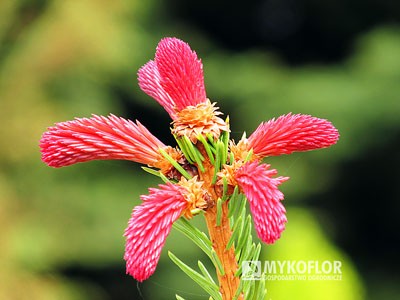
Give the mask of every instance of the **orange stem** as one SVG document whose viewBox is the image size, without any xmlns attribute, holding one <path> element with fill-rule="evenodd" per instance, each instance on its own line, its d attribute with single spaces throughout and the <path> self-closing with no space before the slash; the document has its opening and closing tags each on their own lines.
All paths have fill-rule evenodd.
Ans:
<svg viewBox="0 0 400 300">
<path fill-rule="evenodd" d="M 222 204 L 221 224 L 217 227 L 217 207 L 216 203 L 218 198 L 215 188 L 215 185 L 212 184 L 212 180 L 214 171 L 214 167 L 207 159 L 203 162 L 206 173 L 199 172 L 200 178 L 204 183 L 203 187 L 208 190 L 212 198 L 210 207 L 206 210 L 205 217 L 211 241 L 224 269 L 225 274 L 221 275 L 217 268 L 218 281 L 219 280 L 220 291 L 223 300 L 232 300 L 238 287 L 239 287 L 240 279 L 234 275 L 238 271 L 238 266 L 234 252 L 234 246 L 232 245 L 230 249 L 226 250 L 227 245 L 232 233 L 229 222 L 228 215 L 228 200 Z M 200 150 L 204 156 L 207 157 L 204 148 L 200 147 Z M 239 300 L 243 299 L 242 293 L 238 298 Z"/>
</svg>

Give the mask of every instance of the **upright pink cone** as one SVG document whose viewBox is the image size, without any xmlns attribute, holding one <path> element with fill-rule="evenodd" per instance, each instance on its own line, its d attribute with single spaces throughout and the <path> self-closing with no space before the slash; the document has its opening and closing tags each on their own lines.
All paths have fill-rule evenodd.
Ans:
<svg viewBox="0 0 400 300">
<path fill-rule="evenodd" d="M 191 50 L 188 44 L 176 38 L 164 38 L 158 45 L 154 61 L 150 61 L 138 71 L 139 86 L 145 93 L 152 97 L 162 105 L 170 115 L 172 119 L 176 119 L 176 113 L 189 106 L 194 106 L 207 101 L 204 83 L 203 67 L 195 52 Z"/>
</svg>

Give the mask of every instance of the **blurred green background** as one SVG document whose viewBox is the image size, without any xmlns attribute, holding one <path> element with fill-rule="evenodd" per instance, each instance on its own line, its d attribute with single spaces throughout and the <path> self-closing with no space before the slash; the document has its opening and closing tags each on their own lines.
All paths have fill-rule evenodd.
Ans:
<svg viewBox="0 0 400 300">
<path fill-rule="evenodd" d="M 162 37 L 175 36 L 187 41 L 203 60 L 208 97 L 217 102 L 223 112 L 230 115 L 233 135 L 237 139 L 245 130 L 249 135 L 259 123 L 288 112 L 309 114 L 328 119 L 340 130 L 341 138 L 336 146 L 324 150 L 272 158 L 265 160 L 290 180 L 282 185 L 289 221 L 281 239 L 275 245 L 263 247 L 262 258 L 272 260 L 342 260 L 344 279 L 340 282 L 270 282 L 267 288 L 271 300 L 400 299 L 399 251 L 399 190 L 396 186 L 400 180 L 400 4 L 395 1 L 340 1 L 286 0 L 194 2 L 180 0 L 116 1 L 96 0 L 59 1 L 1 0 L 0 8 L 0 299 L 173 299 L 176 292 L 187 299 L 208 299 L 205 293 L 189 280 L 167 257 L 167 248 L 194 268 L 199 257 L 206 263 L 206 257 L 186 238 L 174 231 L 169 236 L 157 270 L 150 279 L 140 284 L 125 274 L 123 233 L 133 207 L 140 203 L 139 196 L 159 183 L 155 178 L 142 172 L 138 164 L 122 161 L 98 161 L 57 169 L 50 168 L 41 162 L 38 142 L 43 132 L 54 123 L 97 114 L 113 114 L 132 119 L 138 119 L 165 143 L 173 144 L 169 131 L 169 116 L 158 104 L 139 89 L 136 74 L 139 67 L 154 57 L 155 47 Z M 201 217 L 194 220 L 200 226 L 204 226 Z"/>
</svg>

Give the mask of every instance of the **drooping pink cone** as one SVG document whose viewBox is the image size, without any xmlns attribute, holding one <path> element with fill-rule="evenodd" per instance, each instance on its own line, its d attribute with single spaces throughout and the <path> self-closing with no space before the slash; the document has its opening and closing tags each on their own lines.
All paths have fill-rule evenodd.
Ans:
<svg viewBox="0 0 400 300">
<path fill-rule="evenodd" d="M 256 161 L 252 163 L 248 162 L 236 171 L 235 178 L 249 202 L 255 225 L 258 236 L 264 243 L 271 244 L 280 238 L 281 233 L 285 228 L 285 223 L 288 221 L 285 215 L 286 211 L 281 202 L 284 197 L 283 193 L 278 190 L 277 186 L 290 178 L 286 177 L 271 177 L 277 174 L 277 170 L 273 169 L 269 170 L 270 165 L 263 164 L 259 165 Z"/>
<path fill-rule="evenodd" d="M 194 106 L 207 101 L 204 83 L 203 67 L 195 52 L 191 50 L 190 46 L 186 43 L 176 38 L 164 38 L 158 45 L 154 61 L 150 61 L 139 70 L 138 74 L 139 86 L 145 93 L 152 97 L 162 105 L 170 115 L 172 119 L 176 119 L 176 112 L 180 111 L 189 106 Z"/>
<path fill-rule="evenodd" d="M 285 154 L 289 154 L 295 151 L 304 151 L 328 147 L 336 143 L 339 137 L 338 131 L 329 121 L 317 118 L 307 115 L 300 114 L 294 115 L 290 114 L 281 116 L 275 120 L 275 118 L 265 123 L 261 123 L 254 133 L 248 138 L 248 148 L 253 150 L 255 154 L 264 157 Z"/>
<path fill-rule="evenodd" d="M 93 115 L 93 118 L 77 118 L 76 120 L 56 124 L 56 126 L 48 128 L 49 130 L 43 134 L 40 144 L 42 155 L 42 160 L 50 166 L 55 167 L 67 166 L 75 163 L 84 162 L 96 159 L 118 159 L 129 160 L 145 164 L 151 165 L 157 162 L 159 155 L 159 148 L 167 147 L 154 136 L 138 121 L 134 122 L 111 115 L 107 117 Z"/>
<path fill-rule="evenodd" d="M 159 185 L 160 189 L 150 188 L 149 190 L 150 194 L 140 196 L 144 203 L 134 208 L 124 235 L 126 239 L 125 256 L 127 272 L 139 281 L 143 281 L 153 274 L 160 257 L 160 254 L 173 223 L 179 218 L 189 203 L 184 197 L 186 190 L 184 187 L 169 183 L 166 185 Z"/>
</svg>

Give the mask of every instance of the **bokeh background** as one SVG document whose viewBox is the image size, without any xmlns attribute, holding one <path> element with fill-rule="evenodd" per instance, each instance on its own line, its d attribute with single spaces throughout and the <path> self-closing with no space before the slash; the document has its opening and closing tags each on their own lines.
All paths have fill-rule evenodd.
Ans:
<svg viewBox="0 0 400 300">
<path fill-rule="evenodd" d="M 139 196 L 159 183 L 154 177 L 141 171 L 139 164 L 122 161 L 98 161 L 57 169 L 50 168 L 41 162 L 38 142 L 42 133 L 54 123 L 97 114 L 113 114 L 132 119 L 138 119 L 165 143 L 174 143 L 169 134 L 169 116 L 159 105 L 139 89 L 136 74 L 139 67 L 154 57 L 155 46 L 162 37 L 175 36 L 187 41 L 203 60 L 207 94 L 231 119 L 233 135 L 237 140 L 245 130 L 249 135 L 260 122 L 289 112 L 310 114 L 330 120 L 340 130 L 341 138 L 338 144 L 328 149 L 266 159 L 282 175 L 292 178 L 282 186 L 289 222 L 281 239 L 275 245 L 263 247 L 262 259 L 274 260 L 341 260 L 343 264 L 343 280 L 339 282 L 304 282 L 282 281 L 268 283 L 269 298 L 273 300 L 400 299 L 399 259 L 400 199 L 398 185 L 400 178 L 400 3 L 392 0 L 336 1 L 292 0 L 220 1 L 149 0 L 145 1 L 99 0 L 60 1 L 52 0 L 1 0 L 0 5 L 0 299 L 173 299 L 176 292 L 186 299 L 209 299 L 206 295 L 167 258 L 167 248 L 194 268 L 199 257 L 206 264 L 207 258 L 186 238 L 174 231 L 169 236 L 156 273 L 148 280 L 140 284 L 125 274 L 123 232 L 133 207 L 140 203 Z M 199 226 L 204 226 L 201 217 L 194 220 Z"/>
</svg>

